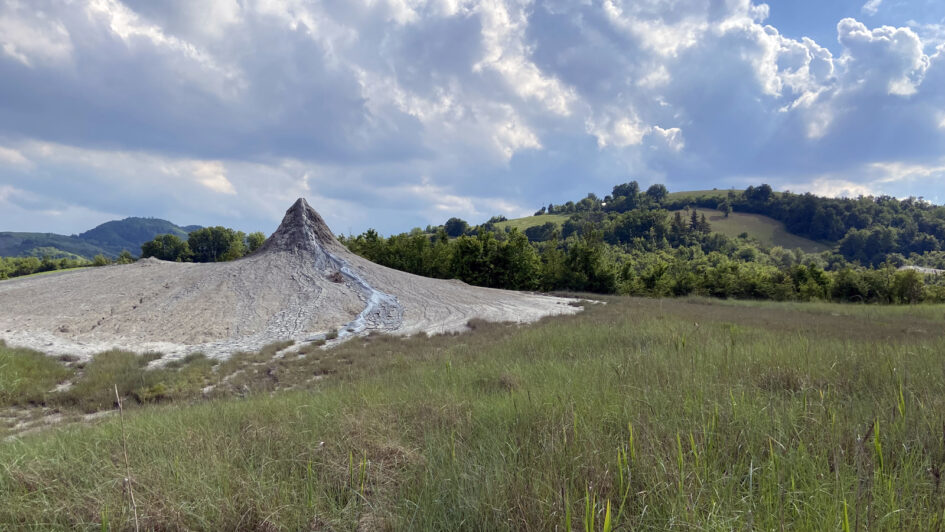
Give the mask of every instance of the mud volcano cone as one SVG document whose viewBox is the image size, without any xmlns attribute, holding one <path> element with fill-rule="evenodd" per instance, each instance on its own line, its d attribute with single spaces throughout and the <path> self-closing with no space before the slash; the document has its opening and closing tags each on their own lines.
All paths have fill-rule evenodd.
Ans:
<svg viewBox="0 0 945 532">
<path fill-rule="evenodd" d="M 321 216 L 308 204 L 304 198 L 299 198 L 287 211 L 281 223 L 277 229 L 264 243 L 257 252 L 261 254 L 275 252 L 292 252 L 321 254 L 343 251 L 344 247 L 339 243 Z"/>
<path fill-rule="evenodd" d="M 149 259 L 128 265 L 102 267 L 37 277 L 0 281 L 0 338 L 9 345 L 33 348 L 51 354 L 78 355 L 85 359 L 108 349 L 162 352 L 166 361 L 197 351 L 211 357 L 225 358 L 236 352 L 257 350 L 272 343 L 290 340 L 302 343 L 337 331 L 338 339 L 376 332 L 402 335 L 464 331 L 470 319 L 528 322 L 549 315 L 577 312 L 566 300 L 538 295 L 475 287 L 457 281 L 426 278 L 380 266 L 350 252 L 337 240 L 320 215 L 301 197 L 288 209 L 280 225 L 255 253 L 236 261 L 215 263 L 178 263 Z"/>
</svg>

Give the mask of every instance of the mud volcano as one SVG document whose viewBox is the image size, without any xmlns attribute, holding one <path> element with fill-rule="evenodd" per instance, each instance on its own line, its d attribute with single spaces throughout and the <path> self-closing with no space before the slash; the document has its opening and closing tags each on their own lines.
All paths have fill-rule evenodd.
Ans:
<svg viewBox="0 0 945 532">
<path fill-rule="evenodd" d="M 287 212 L 278 229 L 256 253 L 237 261 L 207 264 L 173 263 L 148 258 L 129 265 L 104 267 L 0 282 L 0 337 L 10 345 L 34 348 L 50 354 L 72 354 L 84 357 L 110 348 L 164 352 L 169 360 L 196 351 L 212 357 L 225 357 L 240 350 L 255 350 L 273 342 L 285 340 L 314 341 L 336 331 L 339 340 L 376 331 L 394 334 L 435 333 L 464 330 L 469 319 L 529 322 L 548 315 L 576 312 L 566 299 L 470 286 L 460 282 L 425 278 L 379 266 L 354 255 L 339 243 L 318 213 L 300 198 Z"/>
</svg>

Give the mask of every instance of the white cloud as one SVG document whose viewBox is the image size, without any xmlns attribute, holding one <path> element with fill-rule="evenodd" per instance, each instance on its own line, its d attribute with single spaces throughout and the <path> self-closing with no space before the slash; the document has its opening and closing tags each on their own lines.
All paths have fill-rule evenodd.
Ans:
<svg viewBox="0 0 945 532">
<path fill-rule="evenodd" d="M 232 184 L 227 178 L 224 166 L 221 161 L 196 161 L 191 164 L 193 169 L 192 171 L 198 182 L 209 189 L 222 194 L 235 194 L 236 192 Z"/>
<path fill-rule="evenodd" d="M 748 0 L 606 0 L 599 2 L 508 0 L 353 0 L 349 2 L 313 2 L 306 0 L 209 1 L 90 0 L 78 2 L 0 0 L 0 75 L 5 76 L 0 119 L 0 182 L 47 197 L 83 198 L 98 212 L 110 212 L 160 190 L 160 204 L 186 222 L 186 211 L 236 220 L 247 210 L 275 219 L 296 196 L 312 194 L 341 223 L 376 225 L 383 230 L 401 230 L 406 224 L 439 222 L 450 208 L 468 217 L 512 211 L 518 213 L 594 191 L 605 194 L 622 175 L 649 182 L 666 179 L 671 189 L 725 187 L 746 175 L 774 183 L 806 183 L 824 192 L 894 189 L 939 179 L 934 173 L 888 183 L 875 163 L 936 167 L 945 138 L 945 48 L 933 27 L 941 21 L 917 21 L 910 28 L 871 27 L 851 18 L 838 22 L 839 56 L 809 38 L 792 39 L 766 23 L 768 7 Z"/>
<path fill-rule="evenodd" d="M 892 183 L 906 181 L 926 180 L 933 178 L 940 183 L 945 183 L 945 160 L 936 164 L 913 164 L 895 161 L 893 162 L 877 162 L 869 165 L 874 172 L 876 183 Z M 941 188 L 945 188 L 945 184 L 943 184 Z"/>
<path fill-rule="evenodd" d="M 658 126 L 653 126 L 651 132 L 662 137 L 667 146 L 674 151 L 680 151 L 686 146 L 683 138 L 681 128 L 671 128 L 665 129 Z"/>
<path fill-rule="evenodd" d="M 128 46 L 136 46 L 139 42 L 143 42 L 185 60 L 181 62 L 173 61 L 169 64 L 174 71 L 173 75 L 185 78 L 194 83 L 223 97 L 233 97 L 246 86 L 239 70 L 230 66 L 222 65 L 213 56 L 189 42 L 174 36 L 166 34 L 159 26 L 147 23 L 135 12 L 117 0 L 89 0 L 86 6 L 86 11 L 91 18 L 102 20 L 114 34 L 118 35 Z M 233 13 L 227 9 L 211 9 L 208 15 L 216 15 L 215 20 L 223 20 L 214 24 L 221 28 L 232 22 Z"/>
<path fill-rule="evenodd" d="M 667 85 L 671 82 L 671 77 L 666 67 L 664 64 L 660 64 L 651 70 L 642 78 L 637 83 L 638 86 L 650 90 L 655 90 Z"/>
<path fill-rule="evenodd" d="M 170 157 L 140 152 L 87 149 L 53 143 L 32 141 L 21 144 L 16 150 L 4 148 L 0 149 L 0 158 L 9 153 L 39 168 L 68 167 L 101 186 L 138 192 L 161 190 L 168 192 L 174 191 L 178 198 L 191 196 L 198 198 L 202 196 L 196 186 L 215 194 L 236 195 L 236 189 L 228 177 L 226 165 L 220 160 L 198 160 Z"/>
<path fill-rule="evenodd" d="M 920 23 L 914 20 L 909 20 L 906 25 L 914 31 L 921 39 L 925 48 L 934 52 L 934 50 L 945 43 L 945 21 L 937 23 Z"/>
<path fill-rule="evenodd" d="M 242 19 L 242 7 L 237 0 L 205 0 L 200 2 L 185 2 L 182 7 L 187 10 L 187 19 L 196 23 L 198 30 L 203 32 L 212 38 L 222 38 L 230 28 L 237 26 Z"/>
<path fill-rule="evenodd" d="M 905 163 L 897 161 L 886 161 L 863 164 L 854 171 L 860 180 L 854 181 L 836 172 L 825 174 L 807 182 L 792 182 L 784 184 L 784 188 L 797 192 L 801 191 L 829 197 L 847 197 L 889 195 L 902 198 L 913 196 L 940 197 L 945 190 L 945 186 L 929 186 L 928 183 L 945 183 L 945 158 L 930 164 Z"/>
<path fill-rule="evenodd" d="M 675 152 L 682 150 L 685 146 L 681 128 L 664 128 L 655 125 L 651 126 L 643 123 L 632 113 L 625 116 L 619 116 L 616 112 L 603 117 L 598 123 L 590 119 L 585 126 L 587 131 L 596 138 L 598 147 L 602 149 L 610 147 L 615 148 L 627 148 L 641 145 L 648 141 L 651 147 L 664 146 Z"/>
<path fill-rule="evenodd" d="M 862 23 L 850 18 L 845 18 L 838 23 L 839 40 L 846 50 L 839 61 L 845 66 L 847 82 L 851 88 L 870 90 L 875 88 L 886 91 L 889 95 L 908 96 L 915 93 L 929 65 L 929 57 L 924 54 L 920 38 L 910 28 L 897 28 L 886 26 L 870 30 Z"/>
<path fill-rule="evenodd" d="M 640 144 L 644 136 L 651 130 L 646 127 L 641 127 L 640 123 L 636 121 L 632 121 L 626 118 L 622 118 L 617 120 L 613 127 L 612 134 L 610 135 L 611 143 L 619 147 L 623 147 Z M 602 142 L 606 135 L 599 137 L 599 143 L 606 145 L 606 142 Z"/>
<path fill-rule="evenodd" d="M 602 6 L 605 14 L 612 24 L 639 39 L 645 48 L 662 56 L 676 56 L 680 50 L 694 46 L 698 43 L 703 33 L 709 29 L 709 23 L 697 14 L 672 24 L 665 23 L 661 18 L 640 17 L 634 16 L 643 10 L 632 4 L 626 5 L 622 2 L 611 0 L 605 0 Z"/>
<path fill-rule="evenodd" d="M 498 130 L 495 131 L 493 139 L 498 148 L 503 154 L 507 161 L 518 151 L 524 149 L 538 149 L 542 147 L 536 135 L 525 126 L 513 119 L 510 120 L 500 125 Z"/>
<path fill-rule="evenodd" d="M 639 118 L 632 114 L 621 116 L 615 111 L 607 114 L 598 120 L 589 119 L 586 124 L 586 130 L 597 138 L 598 147 L 603 148 L 613 146 L 622 148 L 641 144 L 645 136 L 650 132 L 652 128 L 642 123 Z"/>
<path fill-rule="evenodd" d="M 510 6 L 498 1 L 493 0 L 481 3 L 478 11 L 482 25 L 482 37 L 484 48 L 484 57 L 472 67 L 477 72 L 488 69 L 498 72 L 513 90 L 525 99 L 534 99 L 542 103 L 547 110 L 560 115 L 570 115 L 570 107 L 575 97 L 572 91 L 552 76 L 543 73 L 528 57 L 530 51 L 524 42 L 524 35 L 527 25 L 527 11 L 521 6 Z"/>
<path fill-rule="evenodd" d="M 0 6 L 0 50 L 8 56 L 29 67 L 33 67 L 46 63 L 61 63 L 70 59 L 73 52 L 73 47 L 70 34 L 62 22 L 54 19 L 51 15 L 40 9 L 32 9 L 17 2 L 12 2 Z"/>
<path fill-rule="evenodd" d="M 22 153 L 15 149 L 0 146 L 0 160 L 8 164 L 22 166 L 30 166 L 31 163 Z"/>
<path fill-rule="evenodd" d="M 455 194 L 444 188 L 433 184 L 429 178 L 424 178 L 420 183 L 390 190 L 389 194 L 410 196 L 414 199 L 429 205 L 426 214 L 433 224 L 442 223 L 448 217 L 457 216 L 474 223 L 496 214 L 500 214 L 513 217 L 521 216 L 532 213 L 521 206 L 502 198 L 472 198 Z"/>
<path fill-rule="evenodd" d="M 872 16 L 876 14 L 883 0 L 869 0 L 862 6 L 861 10 L 865 13 Z"/>
<path fill-rule="evenodd" d="M 816 195 L 830 197 L 841 197 L 854 198 L 860 196 L 878 195 L 878 190 L 868 185 L 841 179 L 819 179 L 805 185 L 795 185 L 790 187 L 791 190 L 798 191 L 805 191 L 810 192 Z"/>
</svg>

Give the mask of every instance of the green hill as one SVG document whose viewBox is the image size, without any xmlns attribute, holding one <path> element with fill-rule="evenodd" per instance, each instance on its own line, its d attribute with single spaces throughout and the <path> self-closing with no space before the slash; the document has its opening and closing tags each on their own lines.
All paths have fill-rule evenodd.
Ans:
<svg viewBox="0 0 945 532">
<path fill-rule="evenodd" d="M 808 253 L 818 253 L 829 249 L 829 246 L 788 232 L 783 223 L 763 215 L 732 212 L 727 219 L 720 210 L 698 208 L 699 215 L 705 214 L 714 231 L 733 238 L 745 233 L 767 247 L 779 246 L 789 249 L 799 248 Z M 507 227 L 517 229 L 524 232 L 528 228 L 552 222 L 560 226 L 569 219 L 570 214 L 541 214 L 495 223 L 496 230 L 503 230 Z M 722 190 L 708 190 L 706 191 L 689 191 L 670 194 L 672 200 L 678 200 L 691 198 L 726 197 L 729 192 Z M 689 214 L 684 212 L 685 217 Z"/>
<path fill-rule="evenodd" d="M 116 255 L 126 249 L 135 254 L 139 253 L 142 244 L 161 234 L 173 234 L 186 240 L 188 231 L 168 221 L 155 218 L 146 218 L 132 217 L 117 221 L 109 221 L 79 235 L 78 238 L 102 248 L 110 255 Z"/>
<path fill-rule="evenodd" d="M 781 246 L 786 249 L 792 249 L 799 248 L 808 253 L 817 253 L 831 249 L 827 245 L 799 236 L 789 233 L 783 223 L 763 215 L 733 212 L 726 218 L 723 212 L 711 209 L 696 208 L 699 215 L 705 215 L 713 232 L 717 232 L 733 238 L 745 233 L 767 247 Z M 684 218 L 690 215 L 688 211 L 673 211 L 682 213 Z"/>
<path fill-rule="evenodd" d="M 12 257 L 29 256 L 43 257 L 48 255 L 54 258 L 69 257 L 75 255 L 88 258 L 93 257 L 97 254 L 106 254 L 105 249 L 86 241 L 76 236 L 69 236 L 47 233 L 1 232 L 0 237 L 0 256 Z"/>
<path fill-rule="evenodd" d="M 122 250 L 127 250 L 136 255 L 140 253 L 140 246 L 160 234 L 174 234 L 186 240 L 188 233 L 200 226 L 188 226 L 184 228 L 163 219 L 130 217 L 123 220 L 109 221 L 81 234 L 69 236 L 50 233 L 0 232 L 0 256 L 12 257 L 23 256 L 49 256 L 55 258 L 74 258 L 78 256 L 90 259 L 99 254 L 115 258 Z"/>
</svg>

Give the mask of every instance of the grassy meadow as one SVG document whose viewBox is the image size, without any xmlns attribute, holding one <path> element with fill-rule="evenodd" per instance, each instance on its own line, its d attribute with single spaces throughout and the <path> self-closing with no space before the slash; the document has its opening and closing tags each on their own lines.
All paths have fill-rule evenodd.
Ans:
<svg viewBox="0 0 945 532">
<path fill-rule="evenodd" d="M 0 348 L 0 404 L 8 410 L 37 411 L 75 418 L 113 407 L 107 396 L 116 380 L 125 399 L 124 421 L 115 414 L 27 433 L 9 426 L 0 447 L 0 522 L 13 529 L 134 529 L 130 487 L 142 529 L 265 530 L 935 530 L 943 528 L 945 490 L 940 479 L 945 461 L 945 306 L 890 307 L 732 302 L 699 299 L 659 300 L 611 297 L 574 316 L 547 319 L 530 327 L 474 322 L 470 334 L 403 339 L 377 336 L 353 340 L 328 351 L 312 346 L 282 356 L 278 346 L 217 363 L 196 355 L 152 370 L 141 357 L 109 352 L 86 364 L 42 358 L 32 352 Z M 51 386 L 72 381 L 70 389 L 49 393 Z"/>
<path fill-rule="evenodd" d="M 497 230 L 505 230 L 506 227 L 515 228 L 524 233 L 524 230 L 534 226 L 539 226 L 549 222 L 553 222 L 560 227 L 563 223 L 569 219 L 570 214 L 541 214 L 494 223 Z"/>
<path fill-rule="evenodd" d="M 751 237 L 756 239 L 765 247 L 781 246 L 786 249 L 791 249 L 799 248 L 808 253 L 818 253 L 828 250 L 830 246 L 788 232 L 783 223 L 769 217 L 756 214 L 731 212 L 727 218 L 723 212 L 714 209 L 696 208 L 700 216 L 705 215 L 713 232 L 720 233 L 732 238 L 738 237 L 741 233 L 746 233 Z M 680 211 L 687 222 L 690 211 Z"/>
</svg>

